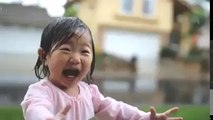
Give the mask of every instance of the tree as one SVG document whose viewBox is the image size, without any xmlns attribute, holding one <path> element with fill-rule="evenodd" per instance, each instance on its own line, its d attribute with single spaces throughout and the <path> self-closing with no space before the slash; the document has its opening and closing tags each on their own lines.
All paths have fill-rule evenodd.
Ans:
<svg viewBox="0 0 213 120">
<path fill-rule="evenodd" d="M 73 16 L 77 16 L 77 10 L 74 5 L 72 5 L 68 6 L 66 9 L 65 7 L 65 11 L 64 16 L 68 17 Z"/>
<path fill-rule="evenodd" d="M 206 17 L 205 13 L 204 9 L 200 8 L 202 7 L 196 7 L 193 9 L 192 10 L 189 16 L 190 20 L 190 25 L 191 23 L 190 27 L 191 26 L 189 33 L 192 34 L 197 33 L 199 30 L 205 23 L 207 19 L 207 15 Z"/>
<path fill-rule="evenodd" d="M 77 16 L 78 11 L 78 7 L 76 6 L 83 0 L 67 0 L 67 3 L 63 6 L 65 7 L 65 11 L 64 16 L 68 17 L 71 16 Z"/>
</svg>

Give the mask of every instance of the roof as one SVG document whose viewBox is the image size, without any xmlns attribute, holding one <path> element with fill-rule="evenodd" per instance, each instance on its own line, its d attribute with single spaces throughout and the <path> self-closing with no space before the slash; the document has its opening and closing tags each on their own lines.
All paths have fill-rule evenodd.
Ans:
<svg viewBox="0 0 213 120">
<path fill-rule="evenodd" d="M 8 4 L 0 3 L 0 24 L 7 25 L 15 24 L 18 25 L 32 26 L 39 27 L 43 27 L 47 25 L 49 21 L 51 21 L 55 18 L 48 16 L 46 9 L 38 7 L 39 6 L 23 6 L 20 4 Z"/>
</svg>

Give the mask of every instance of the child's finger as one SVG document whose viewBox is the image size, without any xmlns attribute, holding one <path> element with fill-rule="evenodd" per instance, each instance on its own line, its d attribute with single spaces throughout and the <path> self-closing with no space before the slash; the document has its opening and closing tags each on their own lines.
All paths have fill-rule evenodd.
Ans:
<svg viewBox="0 0 213 120">
<path fill-rule="evenodd" d="M 171 118 L 166 119 L 168 120 L 183 120 L 183 118 L 181 117 L 175 117 Z"/>
<path fill-rule="evenodd" d="M 56 116 L 56 120 L 64 120 L 66 118 L 66 114 L 67 114 L 71 107 L 72 106 L 68 105 L 60 111 Z"/>
<path fill-rule="evenodd" d="M 151 115 L 150 116 L 151 118 L 155 118 L 156 116 L 156 111 L 154 107 L 152 105 L 150 108 Z"/>
<path fill-rule="evenodd" d="M 172 108 L 168 110 L 165 112 L 163 113 L 167 116 L 168 116 L 172 113 L 174 113 L 178 111 L 180 109 L 177 107 L 173 107 L 175 108 Z"/>
<path fill-rule="evenodd" d="M 67 105 L 61 112 L 61 114 L 66 115 L 69 110 L 70 110 L 71 106 L 69 105 Z"/>
</svg>

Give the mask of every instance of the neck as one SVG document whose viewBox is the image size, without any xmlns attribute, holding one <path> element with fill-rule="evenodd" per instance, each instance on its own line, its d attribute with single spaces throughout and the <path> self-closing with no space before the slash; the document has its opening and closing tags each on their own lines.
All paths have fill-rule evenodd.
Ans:
<svg viewBox="0 0 213 120">
<path fill-rule="evenodd" d="M 78 85 L 75 86 L 70 88 L 63 89 L 65 90 L 62 91 L 65 91 L 68 95 L 76 97 L 80 94 L 80 89 Z"/>
<path fill-rule="evenodd" d="M 66 93 L 71 96 L 78 96 L 80 92 L 80 89 L 78 83 L 73 86 L 68 86 L 60 84 L 50 78 L 49 77 L 50 82 L 60 89 Z"/>
</svg>

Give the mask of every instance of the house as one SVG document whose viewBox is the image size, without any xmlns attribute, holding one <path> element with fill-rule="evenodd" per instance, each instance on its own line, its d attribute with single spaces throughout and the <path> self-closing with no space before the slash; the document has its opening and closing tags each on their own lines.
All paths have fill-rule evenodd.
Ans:
<svg viewBox="0 0 213 120">
<path fill-rule="evenodd" d="M 158 64 L 159 57 L 159 53 L 162 47 L 167 45 L 171 42 L 180 42 L 180 37 L 176 35 L 177 40 L 170 40 L 170 35 L 173 31 L 172 30 L 178 25 L 175 25 L 178 21 L 179 16 L 184 13 L 190 11 L 190 9 L 186 2 L 182 0 L 82 0 L 78 1 L 79 7 L 78 17 L 85 21 L 90 28 L 92 32 L 97 52 L 102 53 L 104 52 L 116 55 L 124 58 L 125 59 L 130 60 L 133 55 L 139 57 L 139 74 L 147 74 L 151 76 L 155 76 Z M 181 21 L 180 25 L 186 22 L 185 21 Z M 180 30 L 174 32 L 180 34 Z"/>
<path fill-rule="evenodd" d="M 137 56 L 145 60 L 142 66 L 146 66 L 148 61 L 153 61 L 148 65 L 153 64 L 151 72 L 154 70 L 156 65 L 159 58 L 159 53 L 162 47 L 169 44 L 171 42 L 180 42 L 180 36 L 178 36 L 182 31 L 187 30 L 187 26 L 186 21 L 181 20 L 181 15 L 189 11 L 190 11 L 190 6 L 183 0 L 112 0 L 72 0 L 68 1 L 67 5 L 77 2 L 79 4 L 78 17 L 85 21 L 92 31 L 95 43 L 97 53 L 102 53 L 104 52 L 114 54 L 129 59 L 133 56 Z M 178 26 L 184 26 L 183 30 L 171 31 Z M 176 35 L 172 38 L 176 38 L 170 40 L 170 36 L 174 31 Z M 147 70 L 148 73 L 151 70 Z M 141 72 L 145 70 L 141 70 Z"/>
<path fill-rule="evenodd" d="M 93 34 L 96 50 L 99 53 L 105 52 L 111 54 L 116 55 L 125 59 L 130 60 L 132 56 L 138 56 L 138 75 L 147 77 L 145 79 L 152 81 L 154 80 L 157 73 L 157 67 L 159 55 L 160 50 L 163 45 L 167 44 L 168 40 L 167 39 L 169 35 L 173 25 L 173 2 L 169 0 L 161 0 L 163 1 L 155 0 L 82 0 L 80 3 L 78 16 L 90 27 Z"/>
<path fill-rule="evenodd" d="M 174 80 L 178 82 L 177 80 L 195 80 L 199 79 L 199 75 L 194 75 L 194 72 L 199 72 L 199 67 L 195 66 L 195 69 L 191 71 L 189 69 L 185 70 L 186 66 L 178 64 L 168 63 L 170 69 L 164 66 L 167 62 L 166 61 L 164 65 L 160 63 L 160 53 L 161 49 L 165 46 L 171 46 L 177 51 L 179 55 L 186 55 L 188 52 L 191 44 L 191 40 L 182 40 L 185 39 L 191 39 L 191 36 L 182 39 L 182 35 L 189 31 L 190 25 L 188 15 L 191 11 L 191 7 L 186 0 L 69 0 L 72 2 L 67 1 L 66 8 L 70 5 L 75 4 L 78 8 L 78 17 L 82 19 L 88 25 L 92 32 L 96 48 L 96 53 L 107 53 L 115 55 L 122 58 L 126 60 L 130 60 L 132 56 L 138 56 L 138 79 L 148 86 L 138 86 L 142 83 L 136 83 L 136 88 L 140 91 L 146 91 L 144 88 L 149 90 L 147 91 L 153 91 L 157 89 L 158 81 L 163 80 Z M 122 66 L 118 68 L 113 72 L 117 74 L 120 72 L 117 69 L 123 70 Z M 184 99 L 178 101 L 184 102 L 188 102 L 191 100 L 185 100 Z M 184 93 L 187 91 L 181 91 Z M 144 90 L 139 90 L 142 88 Z"/>
</svg>

